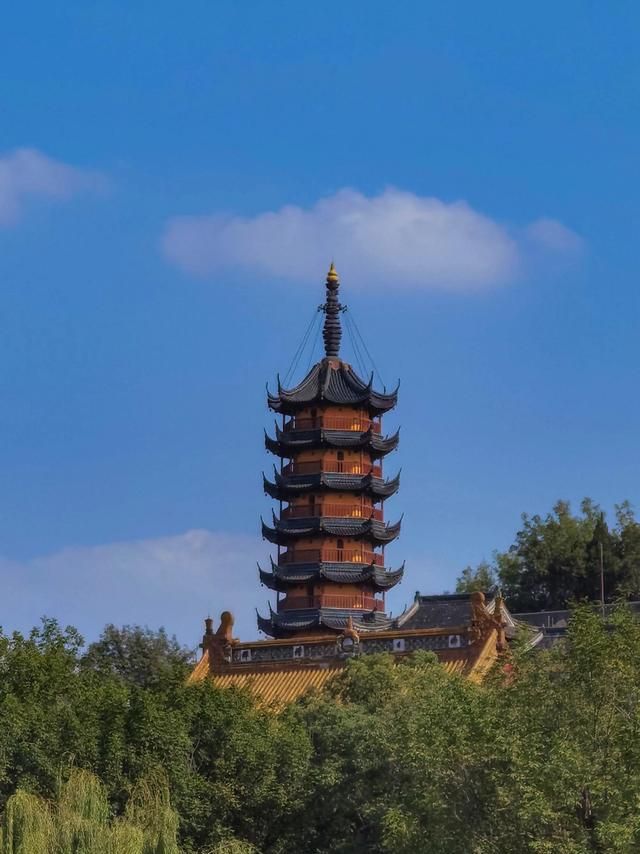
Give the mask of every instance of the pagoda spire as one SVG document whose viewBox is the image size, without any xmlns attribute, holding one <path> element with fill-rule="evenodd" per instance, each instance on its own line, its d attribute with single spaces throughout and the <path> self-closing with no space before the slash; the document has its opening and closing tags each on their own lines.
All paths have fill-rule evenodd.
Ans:
<svg viewBox="0 0 640 854">
<path fill-rule="evenodd" d="M 339 277 L 332 260 L 326 280 L 326 301 L 322 308 L 325 314 L 325 318 L 323 330 L 323 336 L 325 348 L 325 354 L 327 358 L 338 358 L 342 333 L 340 315 L 343 308 L 338 299 Z"/>
</svg>

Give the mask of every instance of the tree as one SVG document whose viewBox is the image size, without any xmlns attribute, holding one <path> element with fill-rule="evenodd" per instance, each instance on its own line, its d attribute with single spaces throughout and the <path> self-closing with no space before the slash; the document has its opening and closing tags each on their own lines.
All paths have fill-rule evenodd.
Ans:
<svg viewBox="0 0 640 854">
<path fill-rule="evenodd" d="M 619 562 L 619 574 L 618 591 L 620 595 L 627 599 L 637 597 L 640 590 L 640 524 L 636 519 L 630 502 L 626 501 L 615 506 L 616 524 L 614 530 L 617 548 L 617 555 Z"/>
<path fill-rule="evenodd" d="M 175 838 L 182 854 L 252 851 L 261 854 L 307 851 L 316 854 L 397 854 L 519 851 L 523 854 L 630 854 L 640 849 L 637 793 L 640 789 L 640 625 L 622 605 L 603 622 L 598 610 L 585 604 L 574 611 L 565 643 L 546 653 L 516 646 L 482 685 L 446 671 L 432 653 L 418 653 L 398 661 L 387 654 L 353 658 L 325 692 L 309 696 L 277 713 L 258 705 L 246 690 L 220 690 L 208 681 L 193 686 L 171 678 L 140 685 L 108 667 L 84 667 L 82 640 L 72 629 L 63 630 L 50 620 L 28 635 L 0 636 L 0 813 L 4 813 L 4 854 L 47 853 L 48 834 L 54 834 L 57 854 L 68 850 L 86 854 L 137 852 L 143 839 L 145 854 L 175 850 Z"/>
<path fill-rule="evenodd" d="M 17 790 L 49 800 L 55 799 L 60 783 L 76 768 L 96 774 L 106 792 L 111 813 L 124 816 L 133 785 L 162 768 L 167 779 L 172 802 L 180 817 L 180 844 L 182 853 L 205 852 L 232 838 L 252 844 L 259 850 L 276 850 L 279 829 L 298 808 L 306 790 L 306 771 L 312 746 L 306 733 L 256 705 L 248 691 L 222 691 L 209 682 L 189 686 L 181 674 L 180 660 L 166 679 L 164 664 L 159 670 L 161 678 L 147 679 L 148 670 L 137 666 L 138 656 L 123 658 L 136 664 L 130 669 L 111 666 L 110 650 L 105 658 L 86 660 L 81 637 L 72 629 L 62 630 L 55 621 L 47 620 L 27 636 L 0 634 L 0 814 Z"/>
<path fill-rule="evenodd" d="M 625 607 L 618 607 L 606 622 L 592 606 L 582 605 L 574 612 L 569 626 L 567 642 L 545 653 L 521 649 L 514 659 L 514 677 L 506 683 L 499 673 L 487 687 L 487 696 L 495 717 L 486 721 L 496 735 L 490 756 L 500 774 L 496 777 L 495 808 L 503 812 L 498 824 L 503 841 L 497 850 L 584 852 L 592 851 L 630 854 L 640 847 L 640 823 L 634 811 L 640 784 L 640 760 L 638 699 L 640 695 L 640 626 Z"/>
<path fill-rule="evenodd" d="M 82 666 L 87 669 L 117 676 L 134 685 L 141 687 L 157 687 L 171 680 L 184 680 L 194 659 L 194 651 L 180 645 L 174 635 L 170 638 L 164 629 L 153 631 L 146 627 L 130 626 L 117 627 L 110 623 L 104 629 L 98 641 L 91 644 L 82 658 Z"/>
<path fill-rule="evenodd" d="M 566 644 L 546 653 L 516 647 L 507 678 L 502 660 L 485 684 L 477 685 L 445 671 L 432 655 L 420 654 L 395 664 L 389 656 L 369 656 L 352 661 L 327 694 L 305 700 L 283 714 L 290 720 L 301 720 L 314 742 L 308 801 L 287 841 L 291 850 L 347 854 L 412 854 L 423 850 L 439 854 L 517 852 L 523 854 L 583 854 L 588 851 L 627 854 L 640 850 L 640 821 L 637 814 L 637 793 L 640 789 L 640 626 L 623 606 L 606 623 L 591 606 L 581 606 L 573 615 Z"/>
<path fill-rule="evenodd" d="M 402 854 L 472 851 L 476 824 L 483 811 L 482 799 L 490 799 L 490 787 L 482 788 L 485 780 L 486 751 L 491 735 L 483 730 L 482 694 L 479 688 L 462 677 L 449 676 L 432 653 L 418 653 L 396 665 L 391 656 L 368 656 L 350 662 L 346 670 L 325 695 L 305 700 L 287 713 L 289 718 L 302 721 L 315 746 L 309 778 L 313 789 L 297 825 L 297 835 L 290 843 L 294 850 L 347 854 L 362 852 L 392 852 Z"/>
<path fill-rule="evenodd" d="M 626 502 L 616 507 L 616 524 L 610 529 L 601 510 L 591 499 L 583 499 L 579 514 L 572 514 L 569 502 L 559 501 L 546 516 L 523 514 L 521 527 L 508 551 L 495 553 L 492 565 L 481 563 L 475 571 L 468 566 L 458 579 L 458 589 L 462 591 L 483 588 L 490 589 L 497 582 L 513 612 L 564 609 L 572 602 L 584 600 L 599 601 L 601 597 L 601 564 L 604 569 L 605 600 L 610 603 L 619 597 L 632 598 L 640 596 L 640 525 L 635 519 L 631 506 Z"/>
<path fill-rule="evenodd" d="M 141 781 L 134 788 L 123 819 L 114 820 L 110 817 L 106 789 L 93 774 L 75 769 L 61 786 L 55 800 L 48 801 L 19 789 L 9 800 L 5 808 L 0 835 L 0 854 L 179 854 L 177 844 L 177 817 L 170 804 L 166 781 L 160 774 Z"/>
<path fill-rule="evenodd" d="M 497 580 L 494 570 L 488 562 L 482 561 L 474 570 L 471 566 L 467 566 L 462 572 L 456 583 L 456 593 L 470 593 L 478 591 L 486 593 L 493 593 L 497 588 Z"/>
</svg>

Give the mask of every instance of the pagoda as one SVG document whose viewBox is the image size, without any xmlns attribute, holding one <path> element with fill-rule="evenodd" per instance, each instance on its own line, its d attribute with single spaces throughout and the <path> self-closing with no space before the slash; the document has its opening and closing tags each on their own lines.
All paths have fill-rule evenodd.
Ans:
<svg viewBox="0 0 640 854">
<path fill-rule="evenodd" d="M 271 526 L 262 522 L 262 537 L 278 546 L 278 556 L 268 572 L 259 568 L 261 582 L 277 593 L 277 608 L 266 617 L 258 615 L 259 630 L 275 638 L 342 631 L 349 624 L 359 631 L 387 628 L 392 624 L 385 612 L 385 593 L 402 579 L 404 567 L 392 570 L 385 568 L 385 546 L 399 536 L 401 523 L 387 524 L 384 520 L 384 502 L 399 489 L 399 477 L 383 479 L 383 458 L 398 447 L 399 435 L 383 436 L 382 416 L 397 404 L 397 390 L 389 394 L 372 389 L 373 376 L 367 383 L 340 356 L 342 306 L 339 301 L 339 277 L 332 263 L 327 276 L 323 334 L 325 355 L 293 389 L 283 389 L 279 382 L 276 395 L 268 394 L 268 407 L 282 417 L 273 437 L 265 434 L 265 447 L 281 460 L 272 480 L 264 478 L 264 491 L 280 503 Z"/>
<path fill-rule="evenodd" d="M 314 688 L 319 689 L 342 670 L 351 657 L 384 652 L 397 659 L 420 650 L 434 652 L 447 670 L 479 680 L 505 648 L 506 632 L 514 632 L 514 624 L 499 595 L 487 601 L 482 592 L 425 596 L 416 593 L 413 603 L 395 618 L 387 614 L 384 594 L 402 580 L 405 564 L 393 570 L 386 566 L 385 547 L 399 536 L 401 522 L 385 523 L 385 502 L 399 489 L 399 476 L 384 478 L 383 459 L 398 446 L 399 434 L 384 435 L 381 418 L 397 404 L 397 389 L 390 393 L 373 389 L 373 376 L 365 382 L 340 355 L 342 306 L 339 299 L 339 277 L 332 263 L 326 279 L 326 298 L 320 308 L 324 315 L 324 356 L 293 389 L 284 389 L 278 379 L 277 392 L 267 396 L 268 407 L 279 416 L 273 435 L 264 434 L 266 449 L 278 459 L 272 477 L 263 477 L 265 492 L 278 503 L 270 525 L 262 521 L 262 537 L 277 547 L 277 556 L 268 569 L 258 568 L 261 583 L 276 593 L 275 605 L 266 616 L 258 615 L 258 627 L 268 639 L 243 641 L 233 636 L 233 614 L 223 610 L 217 631 L 210 616 L 205 621 L 202 656 L 191 675 L 192 682 L 211 677 L 219 687 L 249 687 L 263 703 L 284 704 Z"/>
</svg>

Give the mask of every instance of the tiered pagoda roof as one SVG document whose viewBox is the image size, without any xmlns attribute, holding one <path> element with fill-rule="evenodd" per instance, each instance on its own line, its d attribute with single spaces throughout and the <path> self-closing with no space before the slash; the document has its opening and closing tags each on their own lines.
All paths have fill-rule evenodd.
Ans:
<svg viewBox="0 0 640 854">
<path fill-rule="evenodd" d="M 296 540 L 312 536 L 321 533 L 331 534 L 337 537 L 355 537 L 377 545 L 383 545 L 391 542 L 399 536 L 401 525 L 401 520 L 392 525 L 386 524 L 371 518 L 367 519 L 343 517 L 314 517 L 285 520 L 279 520 L 274 514 L 273 518 L 274 526 L 270 527 L 262 521 L 262 536 L 272 543 L 284 546 Z"/>
<path fill-rule="evenodd" d="M 310 449 L 331 448 L 367 449 L 373 459 L 378 459 L 395 450 L 399 443 L 399 429 L 392 435 L 383 437 L 373 430 L 373 426 L 362 432 L 358 431 L 340 430 L 319 428 L 291 431 L 281 429 L 275 424 L 275 438 L 271 438 L 265 431 L 265 445 L 268 450 L 279 457 L 288 457 L 297 451 Z"/>
<path fill-rule="evenodd" d="M 322 608 L 313 608 L 290 611 L 275 611 L 270 607 L 269 617 L 265 618 L 258 613 L 257 617 L 259 629 L 265 633 L 280 638 L 284 638 L 303 633 L 310 633 L 315 630 L 328 629 L 338 632 L 345 630 L 349 625 L 358 632 L 389 630 L 393 625 L 393 621 L 384 614 L 378 611 L 365 612 L 361 611 L 354 616 L 354 609 Z"/>
<path fill-rule="evenodd" d="M 356 406 L 365 408 L 373 415 L 379 415 L 389 411 L 396 406 L 399 385 L 392 393 L 378 392 L 373 389 L 373 373 L 367 384 L 358 376 L 350 365 L 337 358 L 327 357 L 313 366 L 305 378 L 296 386 L 289 390 L 282 388 L 278 377 L 278 393 L 274 395 L 268 394 L 268 405 L 273 411 L 284 414 L 292 414 L 314 405 L 325 404 Z"/>
<path fill-rule="evenodd" d="M 404 571 L 404 562 L 398 569 L 390 570 L 374 563 L 364 564 L 359 564 L 351 562 L 316 562 L 302 563 L 285 566 L 280 566 L 271 559 L 271 572 L 259 569 L 261 583 L 273 590 L 285 592 L 291 583 L 307 583 L 316 579 L 320 580 L 324 579 L 342 584 L 359 583 L 367 582 L 380 591 L 389 590 L 401 581 Z"/>
<path fill-rule="evenodd" d="M 400 472 L 393 479 L 385 479 L 377 477 L 370 473 L 365 475 L 325 472 L 303 475 L 282 475 L 274 469 L 274 481 L 270 481 L 263 476 L 264 491 L 270 496 L 280 501 L 285 501 L 307 493 L 311 491 L 318 492 L 347 492 L 357 494 L 364 494 L 379 500 L 390 497 L 398 491 L 400 484 Z"/>
</svg>

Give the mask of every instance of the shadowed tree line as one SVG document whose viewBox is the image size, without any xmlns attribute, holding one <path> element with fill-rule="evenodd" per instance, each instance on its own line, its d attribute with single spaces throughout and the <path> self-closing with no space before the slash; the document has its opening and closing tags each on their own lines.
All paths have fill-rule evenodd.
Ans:
<svg viewBox="0 0 640 854">
<path fill-rule="evenodd" d="M 47 621 L 28 636 L 0 636 L 0 807 L 3 829 L 2 854 L 127 854 L 224 854 L 304 852 L 320 854 L 371 852 L 455 854 L 614 852 L 629 854 L 640 849 L 640 627 L 621 605 L 605 626 L 590 606 L 578 607 L 564 645 L 549 652 L 533 652 L 519 645 L 481 686 L 446 672 L 432 654 L 417 654 L 397 664 L 385 655 L 354 659 L 325 693 L 311 696 L 279 712 L 258 707 L 244 690 L 220 690 L 211 684 L 185 685 L 185 653 L 166 639 L 133 629 L 136 667 L 111 666 L 114 649 L 102 643 L 85 653 L 77 633 Z M 149 644 L 149 671 L 140 685 L 141 637 Z"/>
<path fill-rule="evenodd" d="M 210 683 L 186 684 L 193 655 L 166 634 L 136 627 L 107 627 L 99 640 L 87 648 L 76 631 L 47 619 L 27 636 L 0 633 L 0 854 L 250 854 L 365 854 L 461 854 L 577 854 L 584 851 L 629 854 L 640 849 L 640 624 L 619 604 L 605 624 L 591 605 L 577 605 L 565 642 L 549 652 L 532 651 L 519 641 L 481 686 L 445 672 L 432 654 L 416 654 L 396 664 L 389 656 L 356 657 L 327 689 L 279 711 L 260 707 L 245 690 L 220 690 Z M 611 529 L 595 504 L 584 502 L 579 516 L 561 503 L 546 517 L 525 517 L 512 549 L 464 576 L 461 585 L 500 585 L 517 608 L 562 607 L 570 600 L 598 598 L 601 548 L 609 596 L 635 597 L 639 526 L 627 504 L 620 506 Z"/>
<path fill-rule="evenodd" d="M 599 601 L 601 597 L 601 567 L 603 567 L 605 600 L 611 602 L 621 599 L 640 599 L 640 525 L 629 502 L 616 505 L 613 523 L 609 525 L 600 507 L 587 497 L 582 501 L 579 514 L 572 513 L 568 502 L 559 501 L 546 516 L 522 514 L 522 528 L 517 532 L 514 543 L 504 552 L 496 552 L 491 563 L 483 562 L 476 567 L 467 567 L 458 579 L 457 592 L 469 592 L 475 590 L 491 591 L 500 588 L 512 612 L 564 609 L 572 602 L 584 600 Z"/>
</svg>

